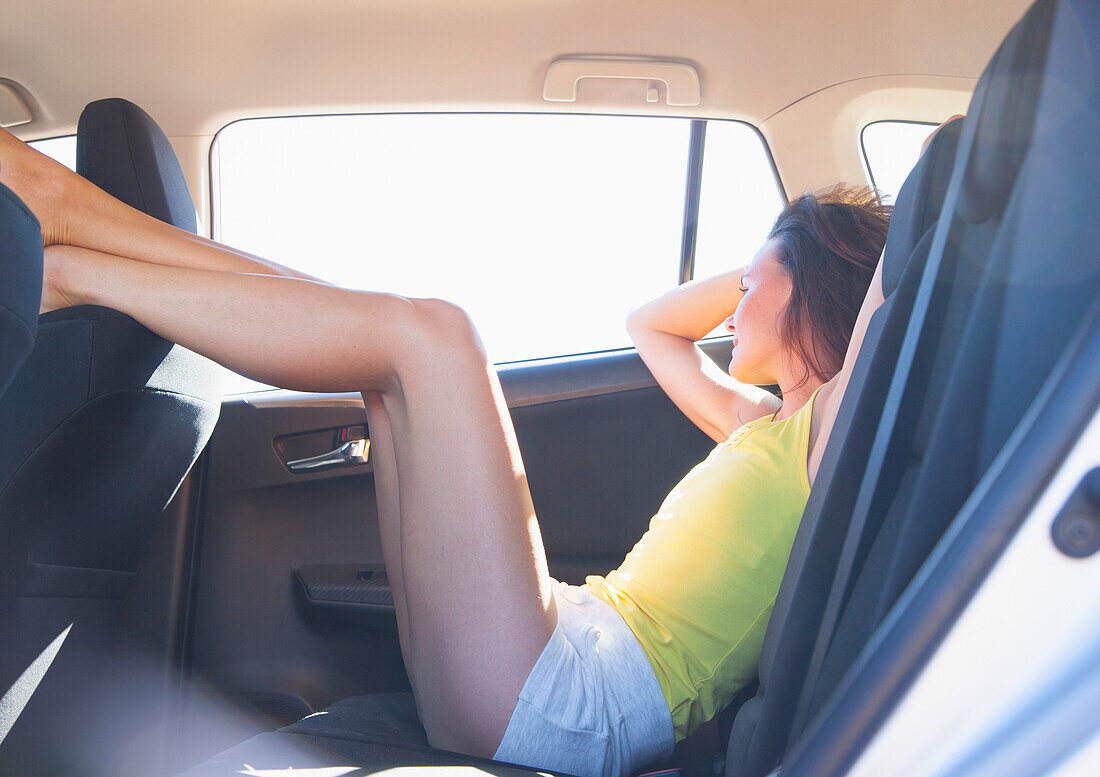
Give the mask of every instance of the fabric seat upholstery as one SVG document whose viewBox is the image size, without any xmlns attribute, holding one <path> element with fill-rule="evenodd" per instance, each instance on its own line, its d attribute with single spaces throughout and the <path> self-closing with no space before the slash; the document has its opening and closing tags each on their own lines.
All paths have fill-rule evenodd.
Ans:
<svg viewBox="0 0 1100 777">
<path fill-rule="evenodd" d="M 38 343 L 0 405 L 0 427 L 5 428 L 5 443 L 0 453 L 0 528 L 5 534 L 3 591 L 17 595 L 118 596 L 138 563 L 149 529 L 208 440 L 220 408 L 219 368 L 209 361 L 156 336 L 125 315 L 95 306 L 80 306 L 47 313 L 38 319 Z M 77 139 L 78 170 L 110 193 L 117 191 L 138 208 L 150 207 L 158 217 L 178 218 L 180 227 L 194 231 L 197 221 L 181 170 L 162 131 L 136 106 L 117 99 L 90 104 L 82 116 Z"/>
<path fill-rule="evenodd" d="M 219 414 L 221 369 L 212 362 L 163 339 L 121 313 L 97 306 L 78 306 L 38 316 L 38 342 L 0 402 L 0 426 L 5 432 L 0 452 L 0 643 L 0 683 L 10 683 L 70 622 L 74 626 L 55 663 L 0 750 L 0 772 L 25 775 L 52 773 L 76 757 L 81 732 L 103 719 L 90 711 L 102 705 L 107 664 L 122 651 L 124 604 L 159 518 L 208 440 Z M 198 222 L 180 167 L 164 134 L 141 108 L 122 100 L 104 100 L 89 105 L 81 116 L 77 139 L 77 172 L 135 207 L 193 232 Z"/>
<path fill-rule="evenodd" d="M 926 261 L 950 177 L 963 121 L 957 119 L 940 130 L 898 193 L 883 259 L 883 304 L 873 316 L 793 546 L 792 553 L 765 638 L 759 669 L 759 686 L 756 696 L 743 705 L 735 719 L 727 754 L 728 774 L 756 774 L 765 763 L 776 757 L 787 736 L 816 631 L 828 592 L 830 579 L 845 536 L 822 524 L 819 517 L 826 511 L 850 513 L 857 494 L 887 390 Z"/>
<path fill-rule="evenodd" d="M 781 595 L 786 616 L 772 622 L 761 666 L 763 693 L 735 726 L 727 763 L 730 777 L 768 774 L 782 758 L 784 773 L 798 774 L 835 737 L 830 725 L 842 718 L 839 690 L 860 688 L 843 698 L 850 710 L 888 703 L 883 689 L 869 695 L 870 682 L 858 684 L 858 659 L 868 657 L 874 637 L 1020 423 L 1096 298 L 1100 271 L 1091 248 L 1100 236 L 1087 211 L 1098 173 L 1095 52 L 1100 45 L 1096 9 L 1072 0 L 1039 0 L 1010 34 L 978 83 L 953 171 L 946 211 L 939 220 L 929 249 L 942 257 L 925 333 L 905 392 L 880 480 L 868 484 L 874 491 L 866 525 L 859 534 L 843 535 L 859 489 L 868 485 L 861 468 L 821 467 L 830 484 L 807 508 L 801 566 L 792 564 Z M 855 551 L 851 579 L 834 580 L 842 543 Z M 834 462 L 869 444 L 869 439 L 848 437 L 837 441 Z M 828 596 L 841 603 L 834 629 L 820 630 L 822 610 Z M 1051 201 L 1054 191 L 1065 193 L 1055 206 Z"/>
<path fill-rule="evenodd" d="M 942 541 L 970 532 L 988 542 L 1006 542 L 1013 529 L 1007 525 L 978 527 L 972 505 L 996 472 L 995 464 L 1014 451 L 1019 429 L 1045 425 L 1036 409 L 1057 389 L 1065 358 L 1096 315 L 1100 298 L 1100 267 L 1095 253 L 1100 227 L 1090 213 L 1100 171 L 1100 69 L 1100 6 L 1077 0 L 1039 0 L 998 50 L 972 103 L 973 152 L 955 168 L 959 192 L 952 222 L 942 225 L 958 250 L 956 295 L 946 314 L 959 322 L 949 348 L 941 348 L 929 365 L 931 399 L 911 407 L 912 445 L 898 460 L 896 496 L 884 502 L 861 541 L 860 563 L 846 591 L 835 632 L 827 638 L 819 681 L 805 690 L 808 713 L 807 740 L 824 741 L 835 704 L 858 697 L 876 705 L 883 717 L 896 693 L 872 673 L 861 674 L 892 611 Z M 878 687 L 877 698 L 867 699 L 866 687 Z M 800 759 L 810 748 L 802 744 L 793 754 Z M 907 651 L 917 651 L 913 638 L 907 640 Z M 935 642 L 922 646 L 926 655 Z"/>
</svg>

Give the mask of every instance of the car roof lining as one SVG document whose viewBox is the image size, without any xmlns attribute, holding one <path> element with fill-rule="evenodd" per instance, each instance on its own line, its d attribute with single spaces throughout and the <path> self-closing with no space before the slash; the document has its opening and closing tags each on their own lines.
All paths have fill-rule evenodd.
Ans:
<svg viewBox="0 0 1100 777">
<path fill-rule="evenodd" d="M 0 33 L 0 71 L 29 91 L 36 119 L 19 133 L 26 138 L 63 134 L 71 130 L 84 104 L 106 96 L 122 96 L 146 107 L 171 137 L 212 133 L 234 118 L 306 111 L 413 110 L 427 107 L 484 110 L 562 110 L 541 100 L 545 68 L 558 56 L 581 54 L 690 58 L 702 76 L 702 103 L 694 109 L 655 107 L 600 91 L 586 101 L 583 85 L 576 110 L 600 112 L 635 107 L 639 112 L 743 118 L 755 124 L 819 90 L 868 77 L 911 75 L 975 78 L 1001 38 L 1027 5 L 1025 0 L 955 2 L 947 15 L 940 0 L 912 0 L 903 4 L 855 0 L 822 4 L 755 4 L 684 0 L 673 3 L 632 0 L 577 4 L 545 0 L 505 3 L 500 0 L 466 0 L 442 5 L 418 1 L 330 2 L 322 12 L 313 4 L 248 0 L 227 4 L 204 0 L 180 4 L 152 4 L 136 0 L 113 0 L 92 4 L 53 0 L 13 0 Z"/>
</svg>

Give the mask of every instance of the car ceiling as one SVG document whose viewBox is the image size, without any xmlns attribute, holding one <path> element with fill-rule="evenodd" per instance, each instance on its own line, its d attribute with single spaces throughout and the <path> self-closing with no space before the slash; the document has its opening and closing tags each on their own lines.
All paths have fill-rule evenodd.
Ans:
<svg viewBox="0 0 1100 777">
<path fill-rule="evenodd" d="M 758 124 L 800 99 L 838 84 L 883 76 L 934 76 L 976 79 L 998 42 L 1027 6 L 1029 0 L 848 0 L 844 2 L 778 3 L 767 0 L 461 0 L 443 3 L 420 0 L 190 0 L 186 2 L 39 0 L 7 0 L 0 35 L 0 78 L 18 83 L 36 118 L 17 130 L 25 139 L 70 133 L 84 104 L 106 96 L 125 96 L 154 114 L 170 136 L 209 135 L 236 118 L 286 113 L 405 110 L 548 110 L 541 96 L 546 67 L 557 57 L 572 54 L 663 57 L 691 62 L 701 74 L 702 98 L 698 108 L 656 108 L 592 90 L 569 110 L 669 113 L 746 119 Z"/>
</svg>

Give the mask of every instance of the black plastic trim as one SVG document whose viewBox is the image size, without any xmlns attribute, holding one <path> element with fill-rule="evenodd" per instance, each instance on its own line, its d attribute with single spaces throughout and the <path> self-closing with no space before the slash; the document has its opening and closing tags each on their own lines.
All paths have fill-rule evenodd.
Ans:
<svg viewBox="0 0 1100 777">
<path fill-rule="evenodd" d="M 700 198 L 707 122 L 703 120 L 692 120 L 689 147 L 688 167 L 685 188 L 685 197 L 679 278 L 679 284 L 687 283 L 693 278 L 698 226 Z"/>
<path fill-rule="evenodd" d="M 343 564 L 305 565 L 295 570 L 295 576 L 309 605 L 321 607 L 330 607 L 363 611 L 394 613 L 395 607 L 391 586 L 384 565 L 365 563 L 352 565 Z"/>
</svg>

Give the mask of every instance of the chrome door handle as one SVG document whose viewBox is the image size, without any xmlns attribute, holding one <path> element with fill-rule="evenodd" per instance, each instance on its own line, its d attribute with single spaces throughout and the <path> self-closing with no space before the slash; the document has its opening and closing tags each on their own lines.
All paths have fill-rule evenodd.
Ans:
<svg viewBox="0 0 1100 777">
<path fill-rule="evenodd" d="M 299 473 L 311 472 L 334 467 L 355 466 L 365 464 L 368 460 L 370 443 L 369 439 L 362 438 L 347 441 L 332 451 L 320 455 L 286 462 L 290 472 Z"/>
</svg>

